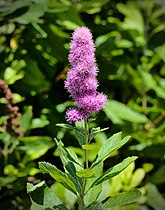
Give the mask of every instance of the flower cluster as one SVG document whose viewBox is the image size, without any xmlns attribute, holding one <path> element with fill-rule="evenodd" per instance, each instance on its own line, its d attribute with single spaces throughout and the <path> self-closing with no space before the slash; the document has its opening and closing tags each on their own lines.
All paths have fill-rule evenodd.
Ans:
<svg viewBox="0 0 165 210">
<path fill-rule="evenodd" d="M 67 121 L 74 122 L 89 118 L 89 114 L 99 112 L 105 104 L 107 100 L 106 95 L 97 92 L 98 82 L 96 78 L 98 73 L 98 69 L 96 65 L 95 53 L 95 47 L 92 39 L 92 35 L 90 31 L 87 27 L 78 27 L 74 32 L 72 37 L 72 41 L 70 47 L 69 60 L 71 67 L 67 74 L 67 78 L 65 82 L 65 87 L 68 91 L 78 106 L 73 108 L 68 109 L 66 113 L 66 117 Z"/>
</svg>

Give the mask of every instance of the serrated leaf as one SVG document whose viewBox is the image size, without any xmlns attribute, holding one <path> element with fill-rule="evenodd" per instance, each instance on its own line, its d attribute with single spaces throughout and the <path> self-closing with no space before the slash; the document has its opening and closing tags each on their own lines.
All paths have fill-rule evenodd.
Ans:
<svg viewBox="0 0 165 210">
<path fill-rule="evenodd" d="M 76 175 L 82 178 L 91 178 L 95 176 L 95 174 L 92 170 L 88 169 L 84 169 L 84 170 L 79 171 L 75 174 L 78 174 Z"/>
<path fill-rule="evenodd" d="M 117 206 L 128 204 L 136 201 L 140 198 L 141 194 L 141 192 L 139 190 L 135 189 L 134 190 L 127 192 L 125 192 L 119 193 L 113 196 L 111 196 L 104 201 L 103 202 L 103 207 L 106 208 L 111 208 Z"/>
<path fill-rule="evenodd" d="M 103 161 L 111 155 L 111 153 L 117 150 L 125 144 L 127 143 L 130 138 L 130 136 L 126 136 L 126 137 L 122 139 L 121 136 L 121 132 L 115 134 L 106 141 L 105 144 L 102 145 L 100 149 L 94 162 L 93 162 L 91 167 L 93 167 L 100 163 L 102 161 Z"/>
<path fill-rule="evenodd" d="M 100 129 L 100 127 L 96 127 L 98 128 L 93 128 L 91 129 L 91 133 L 89 135 L 89 141 L 91 141 L 97 134 L 106 130 L 110 128 L 106 128 Z"/>
<path fill-rule="evenodd" d="M 65 171 L 68 175 L 69 179 L 74 183 L 78 192 L 82 191 L 81 190 L 82 184 L 82 180 L 76 175 L 76 171 L 81 170 L 83 168 L 77 156 L 74 152 L 74 151 L 69 150 L 64 147 L 62 142 L 60 140 L 59 143 L 56 139 L 57 146 L 58 148 L 57 150 L 59 154 L 61 160 L 63 164 Z"/>
<path fill-rule="evenodd" d="M 69 190 L 76 194 L 76 188 L 72 181 L 68 178 L 66 174 L 58 169 L 53 165 L 49 163 L 45 162 L 39 162 L 39 167 L 43 173 L 48 173 L 57 181 L 63 185 Z"/>
<path fill-rule="evenodd" d="M 80 145 L 81 146 L 85 144 L 85 135 L 84 122 L 76 122 L 75 125 L 75 136 L 78 141 Z"/>
<path fill-rule="evenodd" d="M 77 170 L 81 170 L 83 167 L 76 154 L 74 151 L 68 148 L 65 148 L 62 142 L 63 141 L 59 141 L 59 143 L 56 139 L 56 143 L 58 148 L 58 152 L 62 162 L 64 162 L 64 166 L 66 162 L 72 162 Z"/>
<path fill-rule="evenodd" d="M 106 180 L 110 179 L 110 178 L 115 176 L 121 172 L 126 168 L 134 161 L 139 157 L 134 156 L 133 157 L 129 157 L 124 160 L 120 163 L 112 167 L 102 174 L 102 176 L 97 179 L 93 184 L 91 187 L 92 187 L 104 182 Z"/>
</svg>

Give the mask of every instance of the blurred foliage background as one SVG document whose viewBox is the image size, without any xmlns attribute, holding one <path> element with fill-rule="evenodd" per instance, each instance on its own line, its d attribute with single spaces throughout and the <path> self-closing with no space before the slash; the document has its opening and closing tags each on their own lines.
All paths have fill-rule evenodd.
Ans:
<svg viewBox="0 0 165 210">
<path fill-rule="evenodd" d="M 105 164 L 105 168 L 108 168 L 118 161 L 130 155 L 139 155 L 138 160 L 118 176 L 106 182 L 101 197 L 137 187 L 144 193 L 139 202 L 118 208 L 122 209 L 163 210 L 165 205 L 165 166 L 164 162 L 165 154 L 165 44 L 165 4 L 163 0 L 139 0 L 135 1 L 123 0 L 18 0 L 0 0 L 0 209 L 4 210 L 25 209 L 30 209 L 30 200 L 26 192 L 26 183 L 31 182 L 35 184 L 45 179 L 52 190 L 58 192 L 59 196 L 70 209 L 74 209 L 75 198 L 61 186 L 57 184 L 47 175 L 41 174 L 38 168 L 38 161 L 49 161 L 61 168 L 61 164 L 56 151 L 56 146 L 53 138 L 63 139 L 65 145 L 75 150 L 81 158 L 83 155 L 72 133 L 55 126 L 56 123 L 65 122 L 65 109 L 74 104 L 64 88 L 64 81 L 69 67 L 67 58 L 69 49 L 70 37 L 73 30 L 79 26 L 86 26 L 90 28 L 96 45 L 96 51 L 97 63 L 100 70 L 98 78 L 100 84 L 99 91 L 105 92 L 108 96 L 109 100 L 106 106 L 96 117 L 96 121 L 91 122 L 90 126 L 110 127 L 107 131 L 103 132 L 95 137 L 96 144 L 104 143 L 114 132 L 122 131 L 124 135 L 130 134 L 133 138 L 124 148 L 113 155 Z M 92 160 L 93 153 L 98 151 L 94 151 L 89 155 Z"/>
</svg>

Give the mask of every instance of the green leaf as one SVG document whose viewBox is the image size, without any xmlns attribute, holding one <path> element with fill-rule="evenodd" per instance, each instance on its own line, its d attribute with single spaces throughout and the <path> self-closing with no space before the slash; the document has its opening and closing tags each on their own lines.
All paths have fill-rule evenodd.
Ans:
<svg viewBox="0 0 165 210">
<path fill-rule="evenodd" d="M 103 202 L 103 207 L 106 208 L 111 208 L 117 206 L 128 204 L 136 201 L 140 198 L 141 194 L 141 192 L 139 190 L 135 189 L 134 190 L 127 192 L 125 192 L 119 193 L 113 196 L 111 196 L 104 201 Z"/>
<path fill-rule="evenodd" d="M 139 168 L 137 169 L 136 169 L 132 176 L 131 183 L 130 181 L 130 186 L 129 187 L 133 189 L 133 188 L 137 187 L 141 182 L 142 184 L 142 180 L 143 180 L 145 176 L 145 172 L 143 168 Z"/>
<path fill-rule="evenodd" d="M 144 22 L 142 14 L 138 8 L 138 6 L 132 2 L 128 2 L 127 4 L 119 3 L 117 4 L 117 8 L 119 11 L 120 12 L 125 15 L 125 18 L 123 24 L 123 29 L 126 30 L 135 30 L 139 32 L 139 34 L 143 36 L 144 34 Z"/>
<path fill-rule="evenodd" d="M 156 89 L 155 90 L 158 97 L 165 99 L 165 88 L 162 88 L 158 86 L 154 88 Z"/>
<path fill-rule="evenodd" d="M 163 165 L 159 167 L 159 169 L 155 172 L 151 178 L 152 183 L 157 184 L 163 184 L 165 181 L 165 175 L 164 177 L 165 171 L 165 164 L 163 164 Z"/>
<path fill-rule="evenodd" d="M 100 47 L 102 47 L 103 44 L 103 46 L 109 41 L 107 40 L 114 38 L 112 37 L 116 37 L 120 35 L 121 34 L 117 31 L 114 31 L 103 35 L 101 35 L 98 37 L 97 38 L 95 43 L 97 48 Z"/>
<path fill-rule="evenodd" d="M 91 178 L 95 176 L 95 174 L 92 170 L 88 169 L 84 169 L 84 170 L 79 171 L 75 174 L 78 174 L 76 175 L 82 178 Z"/>
<path fill-rule="evenodd" d="M 132 109 L 126 105 L 120 102 L 113 100 L 109 100 L 106 105 L 103 109 L 108 118 L 111 119 L 114 124 L 123 124 L 123 120 L 125 120 L 134 123 L 144 123 L 148 121 L 147 117 L 144 115 Z"/>
<path fill-rule="evenodd" d="M 68 148 L 65 148 L 62 142 L 63 141 L 59 141 L 59 143 L 56 139 L 56 143 L 58 148 L 58 152 L 61 159 L 65 167 L 65 164 L 69 163 L 67 162 L 72 162 L 77 170 L 81 170 L 83 167 L 75 152 L 72 150 Z"/>
<path fill-rule="evenodd" d="M 72 129 L 70 130 L 74 129 L 74 126 L 73 126 L 69 124 L 61 123 L 57 123 L 56 126 L 68 129 Z"/>
<path fill-rule="evenodd" d="M 126 168 L 134 161 L 138 158 L 135 156 L 132 157 L 129 157 L 125 159 L 120 163 L 112 167 L 102 174 L 102 176 L 97 179 L 93 184 L 91 187 L 92 187 L 99 184 L 104 182 L 106 180 L 110 179 L 110 178 L 115 176 L 121 172 Z"/>
<path fill-rule="evenodd" d="M 16 93 L 13 94 L 13 99 L 15 103 L 17 103 L 21 102 L 25 100 L 25 97 L 23 97 L 20 95 Z"/>
<path fill-rule="evenodd" d="M 34 22 L 33 21 L 32 25 L 34 28 L 35 30 L 36 28 L 36 32 L 37 31 L 41 34 L 42 38 L 46 38 L 47 37 L 47 33 L 40 27 L 40 25 Z"/>
<path fill-rule="evenodd" d="M 161 59 L 165 62 L 165 44 L 162 45 L 157 47 L 156 50 L 157 53 Z"/>
<path fill-rule="evenodd" d="M 21 137 L 20 140 L 21 141 L 24 143 L 24 146 L 17 146 L 18 151 L 19 150 L 26 151 L 27 155 L 25 158 L 27 161 L 36 159 L 40 157 L 45 154 L 48 150 L 54 146 L 54 143 L 51 137 L 45 136 L 29 136 L 27 137 Z"/>
<path fill-rule="evenodd" d="M 8 118 L 8 116 L 1 116 L 0 119 L 0 126 L 3 125 Z"/>
<path fill-rule="evenodd" d="M 60 140 L 59 143 L 56 139 L 57 148 L 58 146 L 58 151 L 59 155 L 64 167 L 65 171 L 68 175 L 68 176 L 72 181 L 75 185 L 78 192 L 82 191 L 81 190 L 82 184 L 82 180 L 76 175 L 76 171 L 81 170 L 82 170 L 83 167 L 77 156 L 74 152 L 75 151 L 69 150 L 71 149 L 66 149 L 63 145 L 63 144 Z"/>
<path fill-rule="evenodd" d="M 27 183 L 27 191 L 31 199 L 32 204 L 31 209 L 32 210 L 37 210 L 54 209 L 62 209 L 67 210 L 67 208 L 63 205 L 61 200 L 56 196 L 54 192 L 53 192 L 49 189 L 44 181 L 36 185 L 30 184 L 32 183 Z"/>
<path fill-rule="evenodd" d="M 90 133 L 89 136 L 89 141 L 91 141 L 97 134 L 106 130 L 110 128 L 107 127 L 107 128 L 100 129 L 100 127 L 95 127 L 97 128 L 92 128 Z"/>
<path fill-rule="evenodd" d="M 31 3 L 31 1 L 26 1 L 19 0 L 12 2 L 10 1 L 6 1 L 4 5 L 3 3 L 0 8 L 0 12 L 1 14 L 0 14 L 2 17 L 2 14 L 5 15 L 6 15 L 10 14 L 14 12 L 18 9 L 22 8 L 23 7 L 29 6 Z"/>
<path fill-rule="evenodd" d="M 85 135 L 84 122 L 83 121 L 81 122 L 76 122 L 75 125 L 75 136 L 78 141 L 80 145 L 81 146 L 85 144 Z"/>
<path fill-rule="evenodd" d="M 43 162 L 39 162 L 39 167 L 43 173 L 48 173 L 57 181 L 67 188 L 67 189 L 76 194 L 76 188 L 72 181 L 68 178 L 66 174 L 58 169 L 53 165 L 49 163 Z"/>
<path fill-rule="evenodd" d="M 147 186 L 147 203 L 155 210 L 163 210 L 165 206 L 165 200 L 161 193 L 158 190 L 156 186 L 150 183 L 148 183 Z"/>
<path fill-rule="evenodd" d="M 26 65 L 25 61 L 23 60 L 17 61 L 19 60 L 14 60 L 11 65 L 11 67 L 7 67 L 4 73 L 4 79 L 7 84 L 13 84 L 17 81 L 23 78 L 25 74 L 25 72 L 21 70 L 21 69 L 25 67 Z"/>
<path fill-rule="evenodd" d="M 64 186 L 57 182 L 55 182 L 52 186 L 51 184 L 51 189 L 57 196 L 58 194 L 58 196 L 67 207 L 69 209 L 74 209 L 74 206 L 77 200 L 77 196 L 64 187 Z"/>
<path fill-rule="evenodd" d="M 141 68 L 138 68 L 138 72 L 139 72 L 148 89 L 153 88 L 153 89 L 157 86 L 157 82 L 156 81 L 152 75 L 151 73 L 150 75 L 150 73 L 146 71 Z"/>
<path fill-rule="evenodd" d="M 90 210 L 104 210 L 102 203 L 97 203 L 95 204 L 91 206 L 90 205 Z"/>
<path fill-rule="evenodd" d="M 45 12 L 47 8 L 48 0 L 41 0 L 39 1 L 35 1 L 29 5 L 29 7 L 27 11 L 21 15 L 17 17 L 16 16 L 13 20 L 21 24 L 26 24 L 39 22 L 40 24 L 40 18 L 44 15 L 44 11 Z"/>
<path fill-rule="evenodd" d="M 129 48 L 133 46 L 133 43 L 131 41 L 124 39 L 120 39 L 122 40 L 116 40 L 116 46 L 119 48 Z"/>
<path fill-rule="evenodd" d="M 108 1 L 109 0 L 101 0 L 103 1 L 97 0 L 93 0 L 89 1 L 82 1 L 82 6 L 81 10 L 85 12 L 86 13 L 90 14 L 94 14 L 101 11 L 102 6 L 106 4 Z"/>
<path fill-rule="evenodd" d="M 47 80 L 45 76 L 41 71 L 37 63 L 37 61 L 35 61 L 29 58 L 27 58 L 27 61 L 28 65 L 24 68 L 26 73 L 25 74 L 24 78 L 19 82 L 19 86 L 20 84 L 23 92 L 24 91 L 28 93 L 32 91 L 35 93 L 41 93 L 48 90 L 50 86 L 50 84 Z"/>
<path fill-rule="evenodd" d="M 90 169 L 95 175 L 96 176 L 92 177 L 91 178 L 86 180 L 86 190 L 84 200 L 86 206 L 90 206 L 91 209 L 91 206 L 89 205 L 96 204 L 96 201 L 98 197 L 102 190 L 102 186 L 101 184 L 96 186 L 92 187 L 91 186 L 100 175 L 101 177 L 101 175 L 103 171 L 103 162 L 99 162 L 101 163 L 99 164 L 95 167 L 91 169 Z"/>
<path fill-rule="evenodd" d="M 121 136 L 121 132 L 115 134 L 107 140 L 105 144 L 102 145 L 100 149 L 94 162 L 93 162 L 91 167 L 94 167 L 102 161 L 103 161 L 111 155 L 111 153 L 117 150 L 125 144 L 127 143 L 130 138 L 130 136 L 126 136 L 126 137 L 122 139 Z"/>
<path fill-rule="evenodd" d="M 88 144 L 86 145 L 82 145 L 82 148 L 85 150 L 92 150 L 100 148 L 98 145 L 92 144 Z"/>
<path fill-rule="evenodd" d="M 27 106 L 29 107 L 25 107 L 25 111 L 21 118 L 21 128 L 23 129 L 24 133 L 25 133 L 31 129 L 32 115 L 33 115 L 32 110 L 32 106 Z"/>
<path fill-rule="evenodd" d="M 19 71 L 19 73 L 10 67 L 8 67 L 5 71 L 4 75 L 4 79 L 6 83 L 11 85 L 12 84 L 13 84 L 18 80 L 22 79 L 24 76 L 25 75 L 23 71 Z"/>
<path fill-rule="evenodd" d="M 49 125 L 49 121 L 45 119 L 37 118 L 36 118 L 32 120 L 31 129 L 40 128 L 42 128 L 48 125 Z"/>
</svg>

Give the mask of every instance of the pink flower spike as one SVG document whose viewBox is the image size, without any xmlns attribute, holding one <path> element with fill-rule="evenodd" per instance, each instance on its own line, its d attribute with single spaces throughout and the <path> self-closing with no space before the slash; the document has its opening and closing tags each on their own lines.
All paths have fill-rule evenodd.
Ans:
<svg viewBox="0 0 165 210">
<path fill-rule="evenodd" d="M 72 36 L 72 41 L 70 47 L 69 57 L 69 61 L 71 66 L 70 70 L 68 71 L 67 78 L 65 82 L 65 87 L 77 104 L 77 108 L 73 108 L 69 109 L 66 113 L 66 117 L 67 121 L 73 122 L 80 121 L 88 118 L 90 113 L 99 112 L 105 104 L 107 100 L 107 96 L 102 93 L 97 93 L 97 88 L 99 85 L 96 77 L 98 73 L 98 69 L 96 64 L 95 53 L 95 47 L 92 39 L 92 35 L 90 31 L 87 27 L 78 27 L 74 32 Z"/>
</svg>

